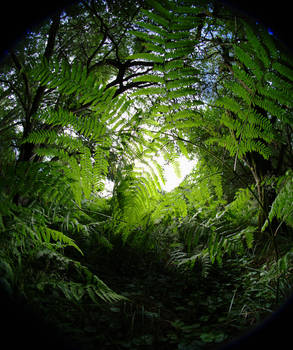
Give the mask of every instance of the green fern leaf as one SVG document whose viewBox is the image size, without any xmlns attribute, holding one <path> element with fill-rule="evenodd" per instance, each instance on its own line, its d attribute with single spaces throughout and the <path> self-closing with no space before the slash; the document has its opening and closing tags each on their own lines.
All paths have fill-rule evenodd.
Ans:
<svg viewBox="0 0 293 350">
<path fill-rule="evenodd" d="M 150 53 L 136 53 L 127 57 L 127 59 L 131 60 L 131 59 L 135 60 L 136 59 L 141 59 L 157 63 L 164 63 L 164 58 L 161 56 Z"/>
<path fill-rule="evenodd" d="M 167 20 L 163 17 L 160 15 L 158 15 L 153 12 L 152 12 L 142 9 L 141 12 L 145 15 L 151 20 L 155 23 L 160 25 L 166 28 L 168 28 L 169 24 L 169 20 Z"/>
<path fill-rule="evenodd" d="M 134 78 L 133 81 L 136 82 L 147 82 L 160 83 L 164 84 L 164 79 L 161 77 L 160 76 L 147 74 L 148 75 L 144 75 Z"/>
</svg>

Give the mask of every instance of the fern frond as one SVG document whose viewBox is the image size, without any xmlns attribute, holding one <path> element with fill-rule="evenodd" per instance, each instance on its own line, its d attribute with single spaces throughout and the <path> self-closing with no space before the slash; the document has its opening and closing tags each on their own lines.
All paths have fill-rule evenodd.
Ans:
<svg viewBox="0 0 293 350">
<path fill-rule="evenodd" d="M 131 31 L 129 32 L 139 38 L 148 42 L 154 42 L 160 45 L 162 45 L 164 44 L 164 40 L 158 35 L 151 35 L 143 32 L 137 31 Z"/>
<path fill-rule="evenodd" d="M 165 37 L 168 35 L 168 31 L 161 27 L 160 27 L 157 25 L 147 22 L 140 22 L 142 21 L 135 23 L 140 27 L 146 29 L 159 35 L 160 36 Z M 139 37 L 142 32 L 135 31 L 132 31 L 131 33 Z M 149 38 L 148 34 L 144 33 L 144 40 L 148 42 Z"/>
<path fill-rule="evenodd" d="M 198 78 L 194 77 L 187 77 L 189 78 L 184 78 L 173 80 L 170 81 L 170 80 L 166 82 L 166 88 L 169 89 L 178 88 L 178 87 L 183 89 L 187 86 L 190 86 L 196 83 L 198 83 Z"/>
<path fill-rule="evenodd" d="M 252 226 L 249 226 L 240 232 L 242 233 L 240 234 L 244 233 L 247 247 L 250 249 L 253 247 L 254 239 L 254 234 L 256 230 L 256 228 Z"/>
<path fill-rule="evenodd" d="M 33 132 L 22 142 L 24 143 L 31 142 L 29 143 L 40 144 L 45 143 L 52 144 L 55 142 L 58 136 L 58 135 L 55 131 L 51 130 L 41 130 Z"/>
<path fill-rule="evenodd" d="M 292 83 L 293 81 L 293 68 L 279 62 L 274 62 L 272 65 L 275 70 L 281 74 L 284 78 L 289 79 Z"/>
<path fill-rule="evenodd" d="M 150 53 L 135 53 L 127 57 L 127 59 L 131 59 L 135 60 L 136 59 L 140 59 L 156 63 L 164 63 L 164 58 L 161 56 Z"/>
<path fill-rule="evenodd" d="M 259 36 L 255 33 L 252 27 L 246 23 L 245 22 L 244 29 L 245 27 L 246 36 L 248 40 L 249 44 L 252 48 L 254 52 L 258 53 L 257 57 L 260 58 L 266 69 L 270 67 L 271 62 L 270 58 L 268 55 L 267 51 L 262 43 Z"/>
<path fill-rule="evenodd" d="M 292 171 L 288 171 L 285 175 L 281 180 L 281 184 L 279 192 L 272 205 L 269 213 L 268 218 L 271 222 L 275 216 L 281 223 L 284 222 L 288 224 L 289 226 L 293 227 L 293 205 L 292 207 L 293 199 L 293 180 Z M 268 221 L 267 219 L 262 228 L 263 232 L 268 225 Z"/>
<path fill-rule="evenodd" d="M 55 242 L 59 242 L 63 244 L 74 247 L 76 249 L 83 255 L 83 253 L 81 250 L 72 239 L 61 232 L 57 230 L 49 228 L 50 227 L 40 227 L 36 229 L 37 235 L 45 242 L 49 244 L 52 238 Z"/>
<path fill-rule="evenodd" d="M 142 9 L 141 12 L 145 15 L 151 20 L 155 23 L 163 27 L 168 28 L 169 24 L 169 20 L 167 20 L 162 16 L 153 12 Z"/>
<path fill-rule="evenodd" d="M 167 20 L 167 21 L 172 19 L 172 14 L 169 10 L 169 1 L 164 1 L 161 3 L 158 2 L 153 0 L 147 0 L 148 4 L 153 7 L 154 10 L 161 16 Z"/>
<path fill-rule="evenodd" d="M 146 88 L 142 88 L 132 93 L 132 97 L 138 96 L 149 95 L 161 95 L 165 93 L 165 90 L 163 88 L 159 87 L 148 87 Z"/>
<path fill-rule="evenodd" d="M 134 82 L 147 82 L 160 83 L 164 83 L 164 79 L 162 77 L 149 74 L 147 75 L 143 75 L 133 79 Z"/>
<path fill-rule="evenodd" d="M 263 43 L 258 39 L 269 35 L 261 31 L 257 32 L 257 28 L 252 29 L 248 24 L 243 23 L 247 37 L 247 42 L 241 45 L 234 47 L 234 53 L 239 63 L 233 65 L 232 68 L 235 80 L 224 84 L 232 95 L 219 98 L 216 103 L 230 112 L 223 115 L 221 121 L 226 126 L 232 131 L 229 136 L 225 136 L 220 140 L 211 139 L 210 142 L 216 142 L 229 150 L 230 154 L 241 158 L 248 152 L 256 152 L 262 155 L 267 160 L 272 153 L 270 145 L 275 136 L 272 131 L 273 129 L 271 121 L 273 117 L 283 122 L 290 124 L 292 121 L 292 116 L 289 109 L 292 104 L 292 100 L 284 90 L 287 81 L 287 88 L 291 88 L 288 82 L 292 73 L 289 67 L 273 60 L 272 58 L 278 59 L 279 54 L 271 38 L 267 38 Z M 277 70 L 277 73 L 272 73 L 273 70 Z M 269 82 L 265 78 L 271 79 Z M 270 73 L 266 72 L 269 68 Z"/>
<path fill-rule="evenodd" d="M 68 300 L 76 304 L 82 302 L 84 298 L 89 298 L 95 304 L 99 305 L 101 301 L 111 303 L 123 300 L 128 300 L 125 297 L 116 293 L 86 267 L 79 262 L 68 258 L 54 251 L 46 249 L 42 251 L 38 251 L 38 257 L 44 255 L 48 255 L 51 260 L 55 260 L 62 264 L 68 268 L 70 266 L 71 270 L 77 274 L 78 274 L 78 282 L 73 280 L 67 281 L 55 278 L 42 281 L 37 283 L 37 288 L 42 291 L 46 285 L 49 285 L 55 289 L 61 291 Z"/>
</svg>

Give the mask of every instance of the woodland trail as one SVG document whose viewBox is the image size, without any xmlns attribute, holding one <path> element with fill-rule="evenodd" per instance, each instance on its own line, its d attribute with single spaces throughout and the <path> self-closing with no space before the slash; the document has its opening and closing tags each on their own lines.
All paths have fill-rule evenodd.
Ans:
<svg viewBox="0 0 293 350">
<path fill-rule="evenodd" d="M 84 305 L 82 313 L 73 312 L 77 327 L 73 333 L 72 324 L 68 330 L 68 335 L 80 343 L 81 348 L 91 350 L 98 349 L 177 349 L 184 350 L 217 348 L 221 344 L 239 333 L 241 325 L 232 326 L 227 317 L 227 311 L 236 286 L 226 282 L 230 275 L 224 271 L 211 266 L 208 278 L 202 278 L 199 268 L 185 274 L 181 273 L 173 267 L 163 262 L 159 261 L 152 255 L 141 257 L 133 252 L 119 248 L 119 254 L 114 250 L 107 256 L 90 254 L 87 263 L 88 268 L 106 282 L 108 286 L 128 299 L 111 305 L 103 305 L 98 310 L 90 304 Z"/>
</svg>

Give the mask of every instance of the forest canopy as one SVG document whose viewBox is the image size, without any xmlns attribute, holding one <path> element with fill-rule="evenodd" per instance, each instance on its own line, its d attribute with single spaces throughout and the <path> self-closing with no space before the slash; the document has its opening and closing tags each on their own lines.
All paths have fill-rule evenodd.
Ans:
<svg viewBox="0 0 293 350">
<path fill-rule="evenodd" d="M 293 113 L 293 62 L 291 54 L 269 29 L 216 1 L 200 0 L 148 0 L 132 1 L 84 0 L 57 12 L 26 35 L 21 42 L 11 48 L 0 66 L 0 283 L 10 297 L 19 296 L 30 305 L 38 305 L 40 300 L 47 300 L 39 308 L 40 313 L 86 347 L 113 346 L 117 348 L 204 349 L 231 339 L 241 331 L 258 322 L 289 296 L 292 287 L 293 225 L 292 131 Z M 179 173 L 179 156 L 195 161 L 193 170 L 178 187 L 167 193 L 161 188 L 165 181 L 164 166 L 156 161 L 159 155 Z M 105 184 L 110 181 L 114 184 L 110 196 L 104 196 Z"/>
</svg>

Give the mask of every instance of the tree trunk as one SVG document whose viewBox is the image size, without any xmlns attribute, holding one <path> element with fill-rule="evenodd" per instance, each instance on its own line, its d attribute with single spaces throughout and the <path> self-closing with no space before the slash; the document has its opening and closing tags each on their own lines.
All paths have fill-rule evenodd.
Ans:
<svg viewBox="0 0 293 350">
<path fill-rule="evenodd" d="M 33 130 L 32 116 L 37 113 L 44 95 L 46 87 L 41 85 L 37 89 L 34 97 L 28 96 L 27 97 L 31 102 L 28 106 L 26 112 L 25 120 L 23 126 L 24 127 L 23 134 L 23 140 L 25 140 Z M 54 47 L 56 39 L 60 24 L 60 15 L 58 12 L 52 19 L 52 23 L 48 35 L 48 39 L 47 43 L 43 57 L 48 60 L 50 59 L 54 51 Z M 20 146 L 20 152 L 19 156 L 18 161 L 30 161 L 33 156 L 34 144 L 30 143 L 25 143 Z M 25 86 L 27 87 L 25 93 L 28 93 L 29 89 L 29 82 L 25 81 Z M 14 54 L 14 60 L 18 60 L 17 59 Z M 25 80 L 27 80 L 26 76 Z"/>
<path fill-rule="evenodd" d="M 260 155 L 254 152 L 246 154 L 246 160 L 255 181 L 257 192 L 258 199 L 260 208 L 259 207 L 258 224 L 258 231 L 260 232 L 262 227 L 266 220 L 268 216 L 270 206 L 273 200 L 269 194 L 266 190 L 265 185 L 263 182 L 266 176 L 269 172 L 271 168 L 271 163 L 267 160 L 266 160 Z"/>
</svg>

